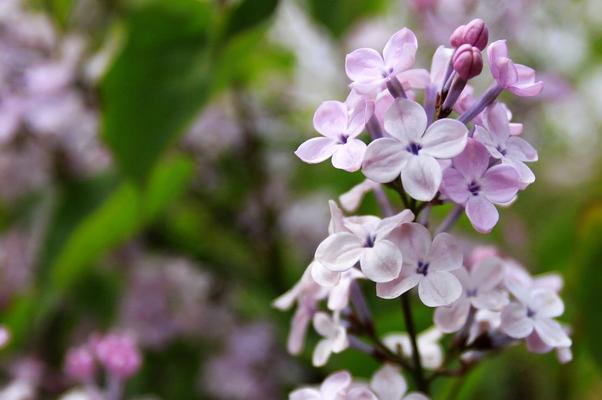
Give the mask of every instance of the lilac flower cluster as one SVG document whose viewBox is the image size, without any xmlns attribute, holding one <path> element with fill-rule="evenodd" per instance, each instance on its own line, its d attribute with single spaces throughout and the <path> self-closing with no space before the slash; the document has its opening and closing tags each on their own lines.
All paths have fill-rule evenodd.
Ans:
<svg viewBox="0 0 602 400">
<path fill-rule="evenodd" d="M 536 178 L 527 164 L 538 160 L 537 152 L 521 135 L 524 126 L 513 121 L 508 107 L 497 98 L 504 91 L 520 96 L 536 96 L 543 86 L 531 68 L 512 61 L 504 39 L 489 44 L 489 31 L 483 20 L 477 19 L 458 27 L 450 37 L 451 49 L 441 46 L 435 51 L 430 71 L 413 68 L 419 41 L 407 27 L 394 34 L 385 45 L 382 54 L 370 48 L 358 49 L 347 55 L 345 66 L 351 90 L 345 102 L 327 101 L 321 104 L 314 115 L 314 127 L 321 135 L 300 145 L 295 154 L 306 163 L 319 163 L 331 158 L 333 167 L 351 172 L 361 171 L 367 180 L 340 197 L 342 209 L 355 211 L 365 194 L 373 191 L 384 216 L 345 216 L 335 201 L 330 201 L 329 235 L 317 247 L 315 256 L 299 283 L 273 303 L 278 309 L 287 309 L 296 304 L 288 345 L 290 353 L 300 353 L 310 322 L 322 338 L 313 352 L 313 365 L 324 366 L 331 355 L 351 347 L 368 353 L 386 364 L 368 385 L 353 381 L 346 371 L 331 376 L 318 388 L 305 388 L 291 393 L 291 399 L 401 398 L 407 387 L 399 367 L 412 375 L 417 389 L 425 394 L 414 394 L 402 398 L 423 398 L 436 377 L 463 373 L 486 354 L 524 339 L 532 352 L 546 352 L 556 348 L 561 361 L 569 361 L 571 341 L 564 327 L 554 319 L 565 311 L 558 293 L 562 285 L 560 277 L 533 278 L 517 262 L 486 249 L 476 248 L 468 258 L 456 238 L 447 232 L 464 211 L 476 231 L 489 234 L 500 218 L 496 206 L 509 206 Z M 401 297 L 408 335 L 379 338 L 357 280 L 375 282 L 377 296 L 386 299 Z M 422 304 L 435 308 L 433 333 L 421 340 L 414 330 L 408 294 L 415 287 Z M 455 333 L 454 345 L 447 352 L 460 358 L 461 371 L 451 370 L 437 342 L 443 333 Z M 483 72 L 483 51 L 494 83 L 477 99 L 469 82 Z M 454 204 L 450 214 L 434 232 L 429 229 L 430 209 L 443 204 Z M 399 210 L 389 200 L 385 187 L 397 192 L 405 209 Z M 366 129 L 371 139 L 367 145 L 360 134 Z M 321 301 L 326 301 L 326 311 L 321 308 Z M 428 377 L 423 369 L 434 370 Z"/>
</svg>

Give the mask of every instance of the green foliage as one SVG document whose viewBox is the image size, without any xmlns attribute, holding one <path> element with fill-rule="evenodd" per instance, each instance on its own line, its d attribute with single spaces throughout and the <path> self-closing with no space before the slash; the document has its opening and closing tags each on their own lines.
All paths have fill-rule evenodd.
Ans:
<svg viewBox="0 0 602 400">
<path fill-rule="evenodd" d="M 307 0 L 307 5 L 311 15 L 315 20 L 323 25 L 334 36 L 338 38 L 344 35 L 356 23 L 362 19 L 374 15 L 383 10 L 387 2 L 383 0 Z"/>
<path fill-rule="evenodd" d="M 264 22 L 273 14 L 277 7 L 279 2 L 278 0 L 243 0 L 234 8 L 229 16 L 225 29 L 224 36 L 225 38 L 229 38 L 242 32 L 251 29 Z"/>
</svg>

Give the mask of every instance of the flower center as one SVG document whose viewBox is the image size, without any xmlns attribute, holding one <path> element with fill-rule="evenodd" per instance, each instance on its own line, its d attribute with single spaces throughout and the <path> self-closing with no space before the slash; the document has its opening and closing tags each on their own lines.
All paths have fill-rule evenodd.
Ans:
<svg viewBox="0 0 602 400">
<path fill-rule="evenodd" d="M 466 291 L 466 296 L 469 297 L 475 297 L 477 294 L 477 289 L 469 289 L 467 290 Z"/>
<path fill-rule="evenodd" d="M 428 272 L 429 264 L 428 262 L 418 261 L 416 272 L 417 273 L 426 276 Z"/>
<path fill-rule="evenodd" d="M 376 237 L 374 236 L 376 235 L 369 235 L 366 240 L 364 244 L 364 247 L 367 248 L 371 248 L 374 246 Z"/>
<path fill-rule="evenodd" d="M 506 149 L 502 148 L 499 144 L 496 148 L 496 150 L 502 154 L 504 157 L 506 154 Z"/>
<path fill-rule="evenodd" d="M 481 189 L 480 185 L 475 181 L 473 181 L 468 185 L 468 189 L 473 196 L 477 196 L 479 193 Z"/>
<path fill-rule="evenodd" d="M 415 155 L 418 155 L 422 147 L 420 144 L 413 142 L 411 142 L 406 148 L 407 151 Z"/>
<path fill-rule="evenodd" d="M 346 144 L 349 136 L 345 134 L 340 134 L 338 140 L 339 140 L 339 144 Z"/>
<path fill-rule="evenodd" d="M 382 76 L 383 78 L 387 78 L 391 75 L 393 74 L 393 68 L 388 68 L 382 72 Z"/>
<path fill-rule="evenodd" d="M 533 318 L 535 316 L 536 312 L 529 308 L 527 308 L 527 317 L 529 318 Z"/>
</svg>

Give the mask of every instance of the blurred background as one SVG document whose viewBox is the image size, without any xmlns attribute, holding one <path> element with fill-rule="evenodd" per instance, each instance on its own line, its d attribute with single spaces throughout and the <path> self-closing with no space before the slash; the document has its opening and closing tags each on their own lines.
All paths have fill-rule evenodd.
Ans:
<svg viewBox="0 0 602 400">
<path fill-rule="evenodd" d="M 360 46 L 381 49 L 390 35 L 404 26 L 413 29 L 420 41 L 418 66 L 428 68 L 434 48 L 445 43 L 455 27 L 479 16 L 487 22 L 492 40 L 507 38 L 513 60 L 535 67 L 546 84 L 543 94 L 534 100 L 504 95 L 529 140 L 539 149 L 540 161 L 533 166 L 538 179 L 503 215 L 492 236 L 477 235 L 463 219 L 457 231 L 473 244 L 494 244 L 534 272 L 559 271 L 565 278 L 566 321 L 573 326 L 574 361 L 561 367 L 552 354 L 534 355 L 520 345 L 481 364 L 454 389 L 452 381 L 444 379 L 435 387 L 436 400 L 459 388 L 460 399 L 602 399 L 602 134 L 602 1 L 459 0 L 0 0 L 0 322 L 8 329 L 11 338 L 0 352 L 0 400 L 57 399 L 79 385 L 65 370 L 66 353 L 96 333 L 127 331 L 135 337 L 142 355 L 141 367 L 126 384 L 126 399 L 280 399 L 301 383 L 318 382 L 330 372 L 345 367 L 359 377 L 369 377 L 377 365 L 351 350 L 334 357 L 325 369 L 313 369 L 309 360 L 317 337 L 311 333 L 303 356 L 296 358 L 286 354 L 286 338 L 291 314 L 274 311 L 270 302 L 298 280 L 328 228 L 328 202 L 361 181 L 363 176 L 333 169 L 327 162 L 313 166 L 303 164 L 292 153 L 301 142 L 314 135 L 311 116 L 321 101 L 347 97 L 344 54 Z M 381 330 L 404 330 L 398 304 L 371 299 Z M 419 313 L 419 331 L 431 326 L 432 313 L 423 306 Z M 369 196 L 359 213 L 377 213 L 375 200 Z M 433 218 L 442 219 L 447 209 L 441 206 Z M 480 89 L 490 84 L 485 72 Z"/>
</svg>

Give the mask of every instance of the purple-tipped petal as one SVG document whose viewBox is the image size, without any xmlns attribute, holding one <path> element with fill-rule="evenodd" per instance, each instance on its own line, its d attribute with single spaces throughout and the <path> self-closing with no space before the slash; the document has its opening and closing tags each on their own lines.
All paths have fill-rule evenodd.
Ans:
<svg viewBox="0 0 602 400">
<path fill-rule="evenodd" d="M 464 151 L 459 155 L 453 159 L 453 166 L 468 180 L 479 179 L 485 172 L 489 165 L 489 154 L 486 148 L 479 142 L 473 139 L 468 139 Z"/>
<path fill-rule="evenodd" d="M 489 233 L 497 223 L 499 219 L 499 213 L 493 204 L 488 200 L 482 196 L 473 196 L 468 199 L 465 210 L 468 218 L 475 229 L 481 233 Z"/>
<path fill-rule="evenodd" d="M 447 167 L 443 172 L 441 191 L 444 195 L 453 201 L 458 204 L 464 204 L 468 199 L 472 195 L 468 189 L 468 184 L 465 177 L 460 172 L 453 168 Z"/>
</svg>

